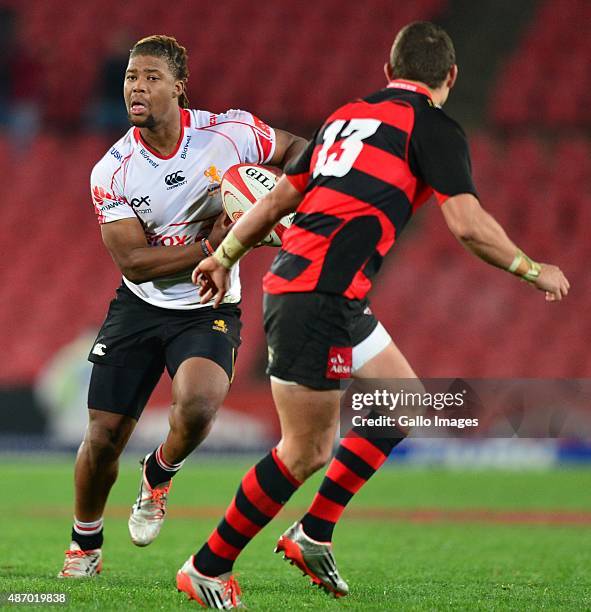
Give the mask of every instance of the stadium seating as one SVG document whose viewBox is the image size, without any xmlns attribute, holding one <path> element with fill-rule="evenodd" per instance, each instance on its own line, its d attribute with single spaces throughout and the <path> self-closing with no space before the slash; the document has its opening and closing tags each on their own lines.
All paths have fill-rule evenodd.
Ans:
<svg viewBox="0 0 591 612">
<path fill-rule="evenodd" d="M 494 121 L 502 127 L 511 128 L 519 126 L 557 127 L 566 128 L 589 127 L 591 123 L 591 110 L 587 102 L 587 93 L 591 84 L 591 76 L 586 59 L 591 55 L 591 40 L 584 25 L 591 23 L 591 4 L 586 0 L 546 0 L 540 3 L 538 10 L 516 50 L 508 59 L 502 71 L 491 100 L 491 114 Z"/>
<path fill-rule="evenodd" d="M 339 103 L 382 84 L 381 69 L 367 73 L 377 54 L 387 56 L 393 30 L 411 19 L 433 17 L 445 7 L 445 0 L 419 0 L 397 3 L 394 18 L 390 0 L 371 0 L 363 4 L 321 0 L 312 13 L 305 3 L 178 0 L 173 11 L 157 0 L 135 3 L 89 0 L 81 11 L 64 1 L 11 0 L 23 17 L 24 38 L 43 60 L 49 73 L 46 123 L 55 129 L 39 136 L 27 152 L 15 151 L 0 137 L 0 174 L 15 186 L 0 202 L 5 260 L 0 273 L 5 298 L 0 302 L 0 327 L 4 355 L 0 384 L 30 383 L 57 349 L 100 323 L 120 277 L 104 249 L 89 199 L 88 180 L 91 167 L 109 147 L 109 138 L 54 128 L 78 125 L 93 94 L 98 63 L 115 23 L 133 39 L 153 31 L 172 32 L 191 50 L 190 94 L 195 105 L 217 111 L 234 106 L 247 108 L 279 126 L 297 125 L 301 134 Z M 585 233 L 591 225 L 591 209 L 584 200 L 591 186 L 591 153 L 589 140 L 578 135 L 540 139 L 526 133 L 500 140 L 484 133 L 471 134 L 475 176 L 483 201 L 531 256 L 559 262 L 574 283 L 572 293 L 563 305 L 547 304 L 527 286 L 486 267 L 464 253 L 449 234 L 434 202 L 426 204 L 385 264 L 372 296 L 373 308 L 421 376 L 590 376 L 591 360 L 586 341 L 591 331 L 585 300 L 591 280 L 582 268 L 591 252 Z M 507 128 L 533 122 L 544 126 L 589 124 L 589 107 L 581 103 L 591 73 L 583 74 L 579 58 L 590 55 L 589 39 L 580 24 L 589 21 L 591 6 L 586 0 L 553 0 L 542 5 L 515 55 L 509 59 L 491 103 L 495 121 Z M 255 380 L 263 384 L 266 349 L 262 333 L 260 280 L 274 253 L 263 248 L 243 262 L 245 327 L 235 388 L 244 398 Z M 380 28 L 373 19 L 371 38 L 364 27 L 370 13 L 388 15 Z M 237 33 L 227 23 L 242 23 Z M 59 30 L 59 45 L 52 43 Z"/>
<path fill-rule="evenodd" d="M 383 82 L 381 67 L 374 58 L 387 57 L 393 32 L 410 20 L 435 17 L 446 6 L 446 0 L 416 0 L 396 3 L 395 11 L 388 0 L 370 0 L 364 3 L 344 3 L 337 0 L 324 0 L 315 3 L 313 12 L 307 3 L 264 1 L 253 3 L 231 0 L 225 2 L 180 0 L 173 9 L 158 0 L 146 0 L 141 3 L 127 3 L 110 0 L 88 0 L 81 11 L 65 0 L 16 2 L 12 0 L 22 17 L 23 39 L 47 69 L 46 118 L 53 125 L 76 126 L 83 120 L 83 111 L 96 94 L 99 61 L 112 37 L 119 32 L 128 34 L 130 42 L 155 31 L 173 34 L 190 49 L 189 95 L 195 106 L 218 112 L 230 107 L 246 108 L 273 122 L 288 125 L 294 123 L 289 109 L 297 108 L 297 124 L 308 123 L 311 128 L 335 106 L 365 91 L 369 93 Z M 59 44 L 53 44 L 54 32 L 59 32 Z M 375 14 L 386 18 L 376 21 Z M 367 35 L 371 19 L 371 36 Z M 368 73 L 368 66 L 376 69 Z"/>
<path fill-rule="evenodd" d="M 586 339 L 591 333 L 585 298 L 591 288 L 591 282 L 583 267 L 591 252 L 586 234 L 591 224 L 591 211 L 585 200 L 591 186 L 591 152 L 589 142 L 579 137 L 547 143 L 535 138 L 517 137 L 506 142 L 478 133 L 472 137 L 476 181 L 484 204 L 493 212 L 524 249 L 535 257 L 559 262 L 574 283 L 572 293 L 562 305 L 548 304 L 528 286 L 486 267 L 464 253 L 448 231 L 435 203 L 427 203 L 403 235 L 395 252 L 387 260 L 372 295 L 373 307 L 420 375 L 507 376 L 589 376 L 591 363 Z M 5 141 L 0 139 L 0 173 L 20 186 L 0 203 L 4 224 L 4 252 L 11 257 L 0 273 L 5 298 L 0 303 L 0 328 L 5 359 L 0 375 L 0 383 L 30 382 L 56 350 L 87 329 L 99 326 L 120 276 L 103 247 L 88 195 L 88 178 L 91 167 L 108 147 L 108 140 L 97 136 L 64 137 L 42 136 L 24 158 L 12 155 Z M 262 333 L 260 282 L 274 252 L 263 248 L 243 262 L 245 318 L 237 390 L 249 388 L 254 380 L 262 382 L 266 350 Z"/>
</svg>

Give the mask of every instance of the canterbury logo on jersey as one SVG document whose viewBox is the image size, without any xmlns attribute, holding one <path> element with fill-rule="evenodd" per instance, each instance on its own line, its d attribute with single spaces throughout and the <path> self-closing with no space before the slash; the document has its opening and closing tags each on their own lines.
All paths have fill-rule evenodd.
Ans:
<svg viewBox="0 0 591 612">
<path fill-rule="evenodd" d="M 92 353 L 96 355 L 103 356 L 105 355 L 106 348 L 107 348 L 105 344 L 101 343 L 96 343 L 92 350 Z"/>
<path fill-rule="evenodd" d="M 169 186 L 169 188 L 173 188 L 185 183 L 187 179 L 182 175 L 182 171 L 177 171 L 172 173 L 165 176 L 165 184 Z"/>
</svg>

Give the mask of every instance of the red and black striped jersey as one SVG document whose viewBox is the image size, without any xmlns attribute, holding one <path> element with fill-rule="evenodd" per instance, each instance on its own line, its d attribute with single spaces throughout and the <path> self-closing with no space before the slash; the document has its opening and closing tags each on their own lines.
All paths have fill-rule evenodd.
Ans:
<svg viewBox="0 0 591 612">
<path fill-rule="evenodd" d="M 461 127 L 432 102 L 428 90 L 406 81 L 395 80 L 386 88 L 364 99 L 353 101 L 336 110 L 317 132 L 301 155 L 285 168 L 287 179 L 306 196 L 297 208 L 292 227 L 283 235 L 283 245 L 264 279 L 264 289 L 267 293 L 312 292 L 339 294 L 351 299 L 363 299 L 371 287 L 371 280 L 379 269 L 383 259 L 416 209 L 434 193 L 441 204 L 450 196 L 466 193 L 476 194 L 471 175 L 471 166 L 467 142 Z"/>
</svg>

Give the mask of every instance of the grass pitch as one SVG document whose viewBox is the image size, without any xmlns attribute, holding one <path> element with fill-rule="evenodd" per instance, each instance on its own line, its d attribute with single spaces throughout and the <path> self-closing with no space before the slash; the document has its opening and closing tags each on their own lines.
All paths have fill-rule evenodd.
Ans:
<svg viewBox="0 0 591 612">
<path fill-rule="evenodd" d="M 591 469 L 577 469 L 530 472 L 478 471 L 449 471 L 386 467 L 364 488 L 336 530 L 335 553 L 340 570 L 351 586 L 351 596 L 337 601 L 310 587 L 309 582 L 272 552 L 277 537 L 306 506 L 321 478 L 316 477 L 296 494 L 282 514 L 255 539 L 238 561 L 236 568 L 246 606 L 253 610 L 591 610 Z M 175 591 L 174 580 L 178 567 L 198 548 L 215 525 L 249 463 L 241 461 L 214 461 L 197 458 L 178 475 L 171 493 L 169 514 L 159 539 L 143 550 L 132 546 L 127 533 L 127 514 L 136 494 L 140 469 L 130 463 L 124 464 L 110 499 L 106 517 L 103 574 L 97 579 L 77 582 L 56 580 L 71 527 L 72 463 L 32 460 L 18 466 L 3 458 L 0 470 L 3 496 L 0 505 L 0 592 L 68 593 L 68 608 L 76 610 L 195 610 L 201 608 Z"/>
</svg>

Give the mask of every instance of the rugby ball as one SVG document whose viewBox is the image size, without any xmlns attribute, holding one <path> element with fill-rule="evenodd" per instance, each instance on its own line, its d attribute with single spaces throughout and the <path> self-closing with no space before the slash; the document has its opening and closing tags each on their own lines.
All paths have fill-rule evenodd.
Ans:
<svg viewBox="0 0 591 612">
<path fill-rule="evenodd" d="M 254 206 L 256 202 L 271 191 L 275 186 L 281 174 L 279 169 L 252 164 L 238 164 L 229 168 L 222 177 L 221 186 L 221 193 L 223 208 L 230 219 L 235 222 L 244 214 Z M 274 229 L 260 244 L 271 246 L 281 246 L 283 235 L 292 223 L 293 213 L 281 219 Z"/>
</svg>

